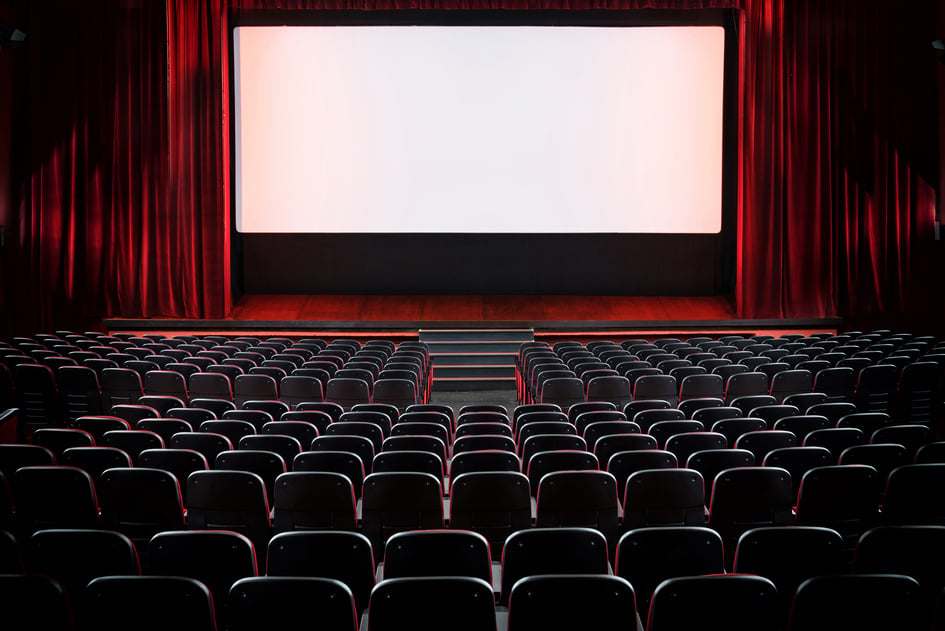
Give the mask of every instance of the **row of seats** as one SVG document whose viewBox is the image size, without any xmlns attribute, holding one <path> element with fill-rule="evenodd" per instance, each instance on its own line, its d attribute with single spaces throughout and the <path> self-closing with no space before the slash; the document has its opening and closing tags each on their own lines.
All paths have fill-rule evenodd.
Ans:
<svg viewBox="0 0 945 631">
<path fill-rule="evenodd" d="M 789 470 L 774 466 L 735 465 L 706 478 L 697 469 L 677 467 L 671 453 L 649 450 L 626 453 L 646 456 L 640 467 L 623 481 L 622 503 L 614 473 L 568 466 L 536 476 L 491 467 L 454 475 L 446 498 L 441 476 L 416 470 L 377 470 L 364 477 L 356 456 L 345 452 L 304 452 L 296 457 L 294 470 L 288 473 L 277 454 L 253 451 L 221 453 L 216 470 L 198 470 L 187 475 L 184 495 L 173 472 L 149 466 L 108 468 L 95 479 L 83 469 L 66 466 L 24 464 L 32 455 L 50 457 L 41 447 L 0 445 L 0 461 L 14 470 L 10 478 L 12 499 L 3 474 L 0 525 L 26 536 L 39 529 L 52 527 L 113 528 L 140 542 L 160 530 L 187 527 L 198 529 L 222 527 L 239 530 L 258 542 L 277 532 L 309 528 L 361 529 L 379 551 L 390 534 L 404 530 L 450 527 L 480 531 L 500 555 L 502 542 L 511 533 L 523 529 L 576 525 L 592 525 L 613 544 L 619 533 L 642 527 L 666 525 L 708 525 L 722 536 L 730 553 L 739 535 L 753 524 L 828 526 L 844 534 L 849 548 L 859 535 L 875 525 L 945 524 L 945 504 L 936 492 L 945 482 L 945 464 L 903 465 L 883 477 L 872 465 L 852 464 L 810 467 L 796 485 Z M 533 457 L 530 470 L 539 464 L 535 460 L 573 452 L 542 452 Z M 339 472 L 338 462 L 348 466 L 349 475 Z M 260 464 L 277 464 L 264 473 Z"/>
<path fill-rule="evenodd" d="M 861 411 L 883 411 L 914 421 L 928 421 L 933 407 L 941 402 L 945 347 L 933 338 L 886 332 L 868 334 L 816 335 L 807 338 L 797 335 L 712 338 L 701 336 L 682 341 L 677 338 L 663 338 L 650 342 L 638 339 L 616 342 L 594 341 L 583 347 L 579 342 L 523 343 L 516 362 L 519 394 L 523 401 L 556 403 L 564 407 L 583 401 L 610 401 L 621 407 L 632 400 L 663 399 L 674 406 L 692 399 L 714 398 L 727 404 L 739 396 L 770 395 L 779 403 L 788 396 L 805 393 L 825 393 L 830 401 L 854 402 Z"/>
<path fill-rule="evenodd" d="M 80 416 L 99 414 L 117 404 L 160 403 L 166 397 L 174 397 L 181 407 L 205 401 L 215 409 L 228 404 L 240 409 L 247 401 L 279 400 L 294 408 L 301 402 L 335 401 L 348 408 L 358 403 L 388 403 L 402 408 L 428 399 L 430 384 L 430 356 L 424 344 L 405 341 L 398 346 L 383 340 L 370 340 L 363 345 L 353 340 L 336 340 L 329 344 L 317 339 L 295 342 L 285 338 L 227 338 L 215 335 L 200 339 L 191 336 L 136 338 L 129 335 L 108 336 L 92 333 L 81 335 L 60 332 L 61 336 L 12 339 L 10 343 L 0 342 L 0 410 L 17 405 L 25 424 L 59 426 Z"/>
<path fill-rule="evenodd" d="M 68 629 L 77 617 L 81 628 L 294 629 L 303 618 L 329 630 L 443 629 L 495 630 L 499 629 L 644 628 L 648 631 L 709 629 L 939 629 L 943 612 L 945 526 L 908 526 L 871 529 L 858 540 L 853 573 L 844 573 L 840 534 L 824 527 L 757 528 L 747 531 L 738 542 L 734 574 L 723 572 L 722 542 L 716 532 L 702 527 L 649 528 L 630 531 L 621 538 L 613 567 L 600 533 L 584 528 L 552 528 L 511 534 L 500 564 L 492 563 L 486 540 L 469 531 L 418 531 L 391 536 L 380 564 L 375 564 L 370 542 L 359 533 L 315 531 L 278 534 L 267 543 L 266 565 L 258 567 L 252 541 L 229 531 L 159 532 L 145 544 L 151 567 L 142 575 L 135 544 L 117 531 L 44 529 L 32 535 L 22 551 L 8 534 L 0 535 L 0 603 L 6 615 L 31 621 L 15 628 Z"/>
</svg>

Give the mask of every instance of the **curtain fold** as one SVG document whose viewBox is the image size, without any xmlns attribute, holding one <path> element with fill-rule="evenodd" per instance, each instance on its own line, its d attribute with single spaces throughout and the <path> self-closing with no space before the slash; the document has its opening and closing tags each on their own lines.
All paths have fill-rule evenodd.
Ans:
<svg viewBox="0 0 945 631">
<path fill-rule="evenodd" d="M 737 260 L 735 302 L 740 318 L 856 316 L 941 308 L 927 290 L 943 264 L 941 248 L 932 245 L 935 184 L 939 178 L 937 64 L 927 42 L 935 38 L 936 0 L 891 3 L 880 0 L 382 0 L 85 0 L 32 0 L 27 7 L 29 44 L 17 52 L 26 77 L 17 83 L 26 87 L 15 112 L 14 149 L 18 202 L 13 233 L 7 235 L 16 269 L 8 283 L 15 297 L 17 330 L 41 330 L 102 316 L 222 318 L 231 308 L 229 181 L 229 19 L 250 10 L 390 9 L 733 9 L 739 14 Z"/>
<path fill-rule="evenodd" d="M 229 169 L 228 142 L 230 130 L 223 113 L 228 106 L 227 83 L 227 28 L 223 0 L 167 0 L 168 41 L 167 45 L 168 85 L 167 89 L 169 141 L 168 215 L 177 218 L 182 242 L 172 281 L 182 286 L 181 300 L 172 313 L 186 317 L 223 318 L 231 308 L 230 265 L 230 229 L 228 203 Z"/>
<path fill-rule="evenodd" d="M 885 313 L 918 312 L 931 307 L 924 285 L 935 280 L 929 269 L 942 261 L 933 244 L 934 192 L 938 160 L 935 138 L 937 126 L 934 59 L 925 49 L 934 34 L 935 2 L 927 0 L 899 4 L 872 0 L 825 2 L 813 0 L 746 0 L 741 17 L 738 242 L 736 305 L 740 317 L 868 317 Z"/>
</svg>

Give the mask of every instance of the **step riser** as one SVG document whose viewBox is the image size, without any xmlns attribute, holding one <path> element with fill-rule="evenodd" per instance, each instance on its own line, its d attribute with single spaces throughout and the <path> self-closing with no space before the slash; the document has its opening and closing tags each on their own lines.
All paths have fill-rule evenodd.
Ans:
<svg viewBox="0 0 945 631">
<path fill-rule="evenodd" d="M 432 387 L 433 391 L 471 391 L 494 390 L 509 390 L 514 392 L 516 389 L 516 383 L 514 379 L 508 380 L 503 379 L 499 380 L 486 380 L 463 379 L 450 381 L 440 380 L 435 380 Z"/>
<path fill-rule="evenodd" d="M 431 355 L 446 353 L 459 354 L 500 353 L 513 353 L 517 355 L 521 342 L 485 341 L 443 341 L 441 342 L 428 342 L 427 344 Z"/>
<path fill-rule="evenodd" d="M 505 330 L 485 329 L 479 330 L 475 329 L 457 330 L 428 330 L 420 329 L 419 338 L 421 342 L 454 341 L 478 341 L 476 340 L 513 342 L 520 343 L 534 340 L 533 330 L 528 329 L 515 329 Z"/>
<path fill-rule="evenodd" d="M 509 353 L 510 354 L 431 354 L 431 358 L 435 366 L 454 366 L 477 365 L 510 365 L 514 366 L 517 355 Z"/>
<path fill-rule="evenodd" d="M 453 366 L 439 367 L 435 366 L 433 374 L 434 381 L 441 378 L 466 378 L 470 379 L 487 378 L 510 378 L 514 380 L 515 376 L 515 366 L 506 367 L 498 366 Z"/>
</svg>

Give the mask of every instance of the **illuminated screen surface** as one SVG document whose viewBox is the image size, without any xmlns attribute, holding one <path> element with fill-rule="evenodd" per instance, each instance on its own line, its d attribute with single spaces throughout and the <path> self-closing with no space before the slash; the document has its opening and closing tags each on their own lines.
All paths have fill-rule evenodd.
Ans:
<svg viewBox="0 0 945 631">
<path fill-rule="evenodd" d="M 720 27 L 396 26 L 245 26 L 234 29 L 235 93 L 236 227 L 243 233 L 719 233 L 721 224 L 724 29 Z"/>
</svg>

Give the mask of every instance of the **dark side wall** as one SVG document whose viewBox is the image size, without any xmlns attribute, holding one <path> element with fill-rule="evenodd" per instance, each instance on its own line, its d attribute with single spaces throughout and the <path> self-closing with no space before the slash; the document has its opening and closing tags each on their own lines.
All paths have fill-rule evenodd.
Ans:
<svg viewBox="0 0 945 631">
<path fill-rule="evenodd" d="M 11 259 L 9 244 L 13 236 L 10 231 L 10 224 L 13 218 L 13 201 L 11 139 L 12 135 L 12 112 L 14 93 L 13 59 L 16 51 L 0 47 L 0 231 L 0 308 L 0 338 L 10 334 L 12 304 L 10 304 L 10 294 L 8 282 L 16 262 Z M 16 26 L 16 10 L 12 0 L 0 0 L 0 21 Z"/>
</svg>

